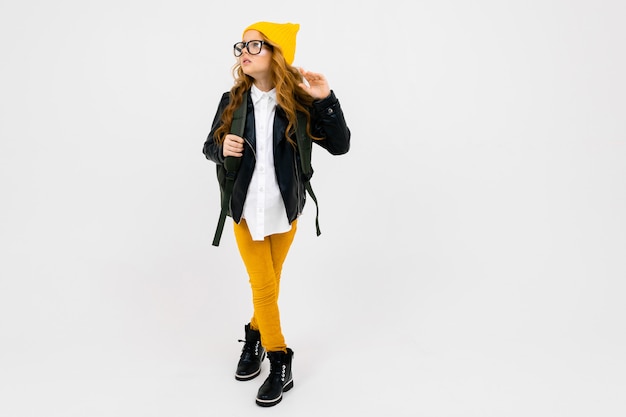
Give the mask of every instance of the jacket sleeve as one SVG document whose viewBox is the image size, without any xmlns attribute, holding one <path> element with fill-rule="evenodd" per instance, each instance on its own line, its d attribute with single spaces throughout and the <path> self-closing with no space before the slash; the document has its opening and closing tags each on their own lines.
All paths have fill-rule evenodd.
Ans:
<svg viewBox="0 0 626 417">
<path fill-rule="evenodd" d="M 222 96 L 215 115 L 210 132 L 203 146 L 203 153 L 207 159 L 221 165 L 224 161 L 222 146 L 216 143 L 214 135 L 217 129 L 222 124 L 221 117 L 226 106 L 228 105 L 230 96 L 228 91 L 222 95 Z"/>
<path fill-rule="evenodd" d="M 326 98 L 314 101 L 311 114 L 312 118 L 312 131 L 313 135 L 324 138 L 323 140 L 314 140 L 313 142 L 324 148 L 330 153 L 334 155 L 339 155 L 347 153 L 350 148 L 350 140 L 351 134 L 344 117 L 339 101 L 331 89 L 331 94 Z"/>
</svg>

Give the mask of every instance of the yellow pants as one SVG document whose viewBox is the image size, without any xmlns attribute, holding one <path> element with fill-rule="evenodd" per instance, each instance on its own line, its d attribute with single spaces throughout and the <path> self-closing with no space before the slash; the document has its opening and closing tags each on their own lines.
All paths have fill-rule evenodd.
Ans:
<svg viewBox="0 0 626 417">
<path fill-rule="evenodd" d="M 262 241 L 253 241 L 246 222 L 243 218 L 240 224 L 233 222 L 235 238 L 243 261 L 249 276 L 249 281 L 251 286 L 254 311 L 250 323 L 250 328 L 260 331 L 262 345 L 268 351 L 286 351 L 287 346 L 281 328 L 278 300 L 282 267 L 294 238 L 297 227 L 297 220 L 292 223 L 292 229 L 285 233 L 268 236 Z"/>
</svg>

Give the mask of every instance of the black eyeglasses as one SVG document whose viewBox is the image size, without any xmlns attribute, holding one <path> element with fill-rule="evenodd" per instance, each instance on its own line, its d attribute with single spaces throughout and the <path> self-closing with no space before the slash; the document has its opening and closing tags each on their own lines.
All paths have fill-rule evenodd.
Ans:
<svg viewBox="0 0 626 417">
<path fill-rule="evenodd" d="M 233 45 L 234 50 L 233 51 L 236 58 L 242 55 L 244 48 L 248 51 L 249 54 L 254 55 L 260 54 L 261 51 L 264 44 L 269 47 L 271 46 L 264 41 L 260 40 L 252 40 L 245 42 L 239 42 Z"/>
</svg>

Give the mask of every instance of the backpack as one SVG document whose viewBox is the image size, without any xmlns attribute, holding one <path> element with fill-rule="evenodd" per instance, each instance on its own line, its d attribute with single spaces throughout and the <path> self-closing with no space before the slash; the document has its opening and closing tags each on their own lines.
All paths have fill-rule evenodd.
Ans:
<svg viewBox="0 0 626 417">
<path fill-rule="evenodd" d="M 241 161 L 240 157 L 234 157 L 230 156 L 225 158 L 223 166 L 217 164 L 217 174 L 220 185 L 221 197 L 221 209 L 217 227 L 214 235 L 213 246 L 219 246 L 220 241 L 225 221 L 229 208 L 234 183 Z M 310 181 L 313 174 L 313 169 L 311 164 L 312 150 L 312 140 L 306 131 L 306 116 L 298 111 L 297 116 L 296 130 L 297 147 L 300 158 L 302 172 L 304 176 L 306 190 L 316 204 L 316 233 L 318 237 L 321 233 L 319 223 L 319 208 L 317 199 L 313 191 Z M 235 111 L 233 117 L 230 132 L 238 136 L 243 137 L 247 110 L 247 103 L 248 91 L 243 93 L 242 102 Z"/>
</svg>

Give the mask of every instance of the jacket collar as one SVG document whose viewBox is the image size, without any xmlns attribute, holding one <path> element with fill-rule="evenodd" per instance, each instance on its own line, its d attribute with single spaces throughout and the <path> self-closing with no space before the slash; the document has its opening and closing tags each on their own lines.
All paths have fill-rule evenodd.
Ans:
<svg viewBox="0 0 626 417">
<path fill-rule="evenodd" d="M 263 97 L 267 95 L 268 96 L 272 99 L 275 104 L 276 102 L 276 92 L 275 88 L 274 88 L 268 92 L 264 92 L 259 89 L 253 84 L 251 88 L 251 97 L 253 104 L 257 104 Z"/>
</svg>

